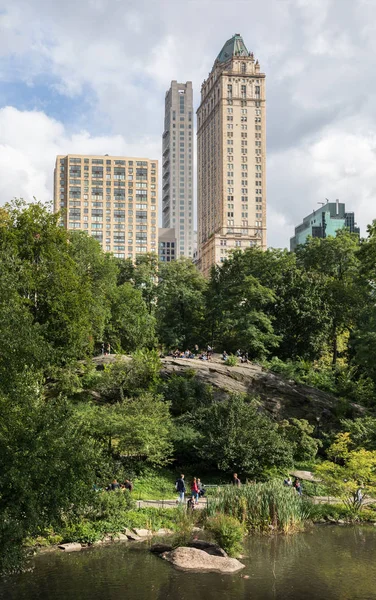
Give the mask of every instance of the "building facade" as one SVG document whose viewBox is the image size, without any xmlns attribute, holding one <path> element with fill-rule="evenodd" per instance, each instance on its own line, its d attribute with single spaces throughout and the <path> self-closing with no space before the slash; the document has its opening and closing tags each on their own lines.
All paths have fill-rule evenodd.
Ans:
<svg viewBox="0 0 376 600">
<path fill-rule="evenodd" d="M 158 254 L 160 262 L 170 262 L 176 259 L 176 250 L 177 244 L 175 230 L 174 228 L 159 228 L 158 233 Z"/>
<path fill-rule="evenodd" d="M 113 156 L 94 156 L 69 154 L 65 156 L 57 156 L 54 175 L 54 211 L 62 213 L 61 223 L 67 230 L 83 230 L 99 241 L 105 251 L 112 251 L 117 258 L 134 258 L 139 254 L 150 252 L 158 252 L 158 162 L 150 159 Z"/>
<path fill-rule="evenodd" d="M 193 229 L 194 225 L 193 202 L 193 158 L 194 154 L 193 131 L 193 94 L 191 82 L 181 83 L 172 80 L 170 89 L 166 92 L 165 101 L 165 113 L 162 152 L 162 224 L 163 228 L 175 228 L 177 242 L 176 257 L 182 256 L 193 257 Z"/>
<path fill-rule="evenodd" d="M 265 74 L 261 73 L 259 63 L 247 49 L 241 36 L 237 34 L 225 43 L 214 64 L 211 73 L 201 86 L 201 102 L 197 112 L 198 228 L 198 264 L 205 276 L 209 274 L 211 266 L 222 262 L 233 248 L 243 249 L 254 246 L 266 247 L 266 131 Z"/>
<path fill-rule="evenodd" d="M 347 228 L 353 233 L 360 235 L 360 229 L 356 226 L 354 212 L 346 212 L 345 204 L 338 201 L 335 202 L 328 202 L 312 213 L 303 219 L 303 222 L 295 228 L 295 236 L 290 239 L 290 251 L 295 250 L 299 245 L 304 244 L 307 240 L 308 236 L 314 237 L 325 238 L 329 236 L 335 236 L 337 230 Z"/>
</svg>

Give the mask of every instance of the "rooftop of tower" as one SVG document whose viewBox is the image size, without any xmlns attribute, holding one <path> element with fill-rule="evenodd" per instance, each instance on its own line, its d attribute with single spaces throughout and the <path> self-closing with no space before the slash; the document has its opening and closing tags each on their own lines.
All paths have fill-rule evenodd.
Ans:
<svg viewBox="0 0 376 600">
<path fill-rule="evenodd" d="M 220 62 L 225 62 L 233 56 L 243 56 L 248 57 L 250 55 L 240 34 L 235 34 L 231 39 L 227 40 L 219 54 L 216 60 Z"/>
</svg>

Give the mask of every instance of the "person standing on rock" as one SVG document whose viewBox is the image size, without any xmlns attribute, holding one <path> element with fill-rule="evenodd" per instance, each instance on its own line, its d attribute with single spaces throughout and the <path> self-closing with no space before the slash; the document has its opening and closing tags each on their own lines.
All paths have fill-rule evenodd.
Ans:
<svg viewBox="0 0 376 600">
<path fill-rule="evenodd" d="M 179 495 L 179 503 L 184 503 L 186 489 L 184 479 L 184 474 L 179 475 L 181 476 L 177 480 L 175 485 L 177 491 Z"/>
</svg>

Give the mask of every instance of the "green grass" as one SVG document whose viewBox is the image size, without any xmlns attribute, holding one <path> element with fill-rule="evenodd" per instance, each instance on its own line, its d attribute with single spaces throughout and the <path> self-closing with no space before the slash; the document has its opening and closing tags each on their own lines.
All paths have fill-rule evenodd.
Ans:
<svg viewBox="0 0 376 600">
<path fill-rule="evenodd" d="M 240 488 L 227 487 L 220 491 L 213 500 L 209 501 L 208 508 L 209 517 L 219 514 L 224 514 L 234 517 L 244 524 L 248 530 L 267 531 L 271 528 L 275 531 L 287 533 L 301 529 L 309 514 L 308 508 L 309 502 L 299 497 L 293 489 L 285 487 L 282 482 L 274 480 L 269 482 L 244 485 Z"/>
<path fill-rule="evenodd" d="M 157 471 L 150 471 L 137 478 L 134 479 L 134 489 L 132 495 L 135 500 L 163 500 L 174 499 L 177 497 L 177 493 L 175 489 L 175 481 L 179 475 L 175 472 L 164 469 Z"/>
</svg>

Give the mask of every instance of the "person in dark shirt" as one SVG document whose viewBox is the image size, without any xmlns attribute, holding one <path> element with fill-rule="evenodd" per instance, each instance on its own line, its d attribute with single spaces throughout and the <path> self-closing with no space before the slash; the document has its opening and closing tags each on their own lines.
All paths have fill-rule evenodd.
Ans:
<svg viewBox="0 0 376 600">
<path fill-rule="evenodd" d="M 180 503 L 184 503 L 184 499 L 186 490 L 184 479 L 184 474 L 179 475 L 181 476 L 177 480 L 175 485 L 176 489 L 179 494 L 179 501 Z"/>
<path fill-rule="evenodd" d="M 128 479 L 126 479 L 124 483 L 124 488 L 131 492 L 133 491 L 133 483 Z"/>
<path fill-rule="evenodd" d="M 234 473 L 233 475 L 232 484 L 237 487 L 239 487 L 241 486 L 241 482 L 239 478 L 238 477 L 237 473 Z"/>
<path fill-rule="evenodd" d="M 120 488 L 120 486 L 116 479 L 115 478 L 111 484 L 111 490 L 113 490 L 113 491 Z"/>
</svg>

